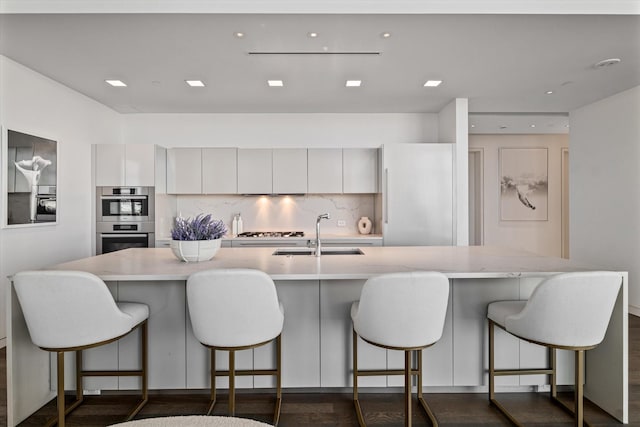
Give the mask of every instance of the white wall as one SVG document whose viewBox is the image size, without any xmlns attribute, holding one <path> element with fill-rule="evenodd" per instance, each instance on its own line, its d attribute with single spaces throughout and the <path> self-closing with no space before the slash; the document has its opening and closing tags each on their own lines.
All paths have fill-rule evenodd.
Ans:
<svg viewBox="0 0 640 427">
<path fill-rule="evenodd" d="M 439 136 L 438 143 L 455 143 L 455 159 L 454 170 L 455 178 L 454 185 L 455 221 L 454 236 L 455 246 L 469 246 L 469 201 L 468 174 L 469 170 L 468 161 L 468 146 L 469 142 L 468 127 L 468 98 L 456 98 L 438 113 L 438 132 Z"/>
<path fill-rule="evenodd" d="M 484 173 L 483 193 L 484 199 L 484 244 L 518 248 L 543 255 L 560 257 L 562 248 L 561 217 L 561 150 L 568 147 L 568 135 L 469 135 L 469 149 L 478 148 L 483 149 L 484 165 L 483 169 Z M 549 184 L 548 199 L 548 221 L 500 221 L 500 205 L 499 148 L 519 148 L 548 148 L 548 180 Z"/>
<path fill-rule="evenodd" d="M 570 251 L 572 259 L 587 261 L 609 268 L 629 271 L 629 302 L 634 313 L 640 316 L 640 86 L 634 88 L 570 112 L 571 131 L 570 184 Z"/>
<path fill-rule="evenodd" d="M 320 114 L 158 114 L 124 115 L 124 143 L 154 143 L 168 148 L 185 146 L 202 147 L 212 146 L 223 147 L 271 147 L 275 148 L 290 147 L 377 147 L 383 144 L 406 142 L 437 142 L 438 132 L 437 114 Z"/>
<path fill-rule="evenodd" d="M 5 129 L 13 129 L 56 140 L 58 145 L 58 224 L 42 227 L 5 228 L 0 230 L 0 337 L 6 337 L 5 308 L 6 300 L 7 276 L 21 270 L 37 268 L 91 255 L 91 239 L 93 198 L 91 164 L 91 143 L 120 143 L 120 117 L 117 113 L 78 93 L 22 66 L 0 55 L 0 125 Z M 3 163 L 1 170 L 4 175 L 6 168 Z"/>
</svg>

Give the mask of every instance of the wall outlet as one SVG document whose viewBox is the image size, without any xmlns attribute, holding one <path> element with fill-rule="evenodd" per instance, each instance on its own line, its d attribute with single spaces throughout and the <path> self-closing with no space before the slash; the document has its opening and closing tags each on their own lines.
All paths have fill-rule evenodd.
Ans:
<svg viewBox="0 0 640 427">
<path fill-rule="evenodd" d="M 100 389 L 96 389 L 90 390 L 84 389 L 83 391 L 83 395 L 99 395 L 101 394 L 101 390 Z"/>
<path fill-rule="evenodd" d="M 540 393 L 545 392 L 550 392 L 551 388 L 552 387 L 548 384 L 544 385 L 537 385 L 536 390 L 536 391 Z"/>
<path fill-rule="evenodd" d="M 338 220 L 337 222 L 337 226 L 340 227 L 345 227 L 346 225 L 346 221 L 344 220 Z"/>
</svg>

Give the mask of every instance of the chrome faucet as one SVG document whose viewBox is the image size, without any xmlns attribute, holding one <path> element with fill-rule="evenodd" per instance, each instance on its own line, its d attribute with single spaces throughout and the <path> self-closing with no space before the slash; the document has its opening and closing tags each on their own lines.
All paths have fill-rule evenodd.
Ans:
<svg viewBox="0 0 640 427">
<path fill-rule="evenodd" d="M 321 250 L 320 229 L 320 223 L 322 219 L 330 219 L 330 215 L 329 213 L 326 213 L 322 214 L 317 217 L 316 226 L 316 245 L 315 256 L 320 258 L 321 254 Z"/>
</svg>

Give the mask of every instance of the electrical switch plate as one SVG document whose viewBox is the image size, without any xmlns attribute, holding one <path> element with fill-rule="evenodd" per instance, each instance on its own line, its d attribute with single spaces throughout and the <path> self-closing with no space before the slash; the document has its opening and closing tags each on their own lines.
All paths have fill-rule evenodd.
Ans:
<svg viewBox="0 0 640 427">
<path fill-rule="evenodd" d="M 345 227 L 346 225 L 346 221 L 344 220 L 338 220 L 337 222 L 337 226 L 340 227 Z"/>
</svg>

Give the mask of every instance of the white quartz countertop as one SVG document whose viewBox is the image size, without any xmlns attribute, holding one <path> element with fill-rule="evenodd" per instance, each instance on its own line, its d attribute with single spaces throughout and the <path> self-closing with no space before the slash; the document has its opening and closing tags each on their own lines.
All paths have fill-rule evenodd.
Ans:
<svg viewBox="0 0 640 427">
<path fill-rule="evenodd" d="M 598 270 L 607 268 L 573 262 L 562 258 L 542 256 L 518 250 L 486 246 L 459 247 L 447 246 L 441 247 L 430 246 L 426 247 L 371 247 L 361 248 L 365 255 L 325 255 L 318 257 L 305 255 L 287 256 L 273 256 L 274 248 L 221 248 L 212 260 L 198 263 L 187 263 L 177 260 L 169 248 L 128 249 L 60 264 L 49 268 L 63 270 L 75 270 L 91 272 L 107 281 L 145 281 L 186 280 L 190 274 L 201 270 L 221 268 L 250 268 L 262 270 L 276 280 L 319 280 L 366 279 L 372 276 L 387 273 L 421 270 L 441 271 L 451 278 L 481 278 L 537 276 L 563 272 Z"/>
</svg>

